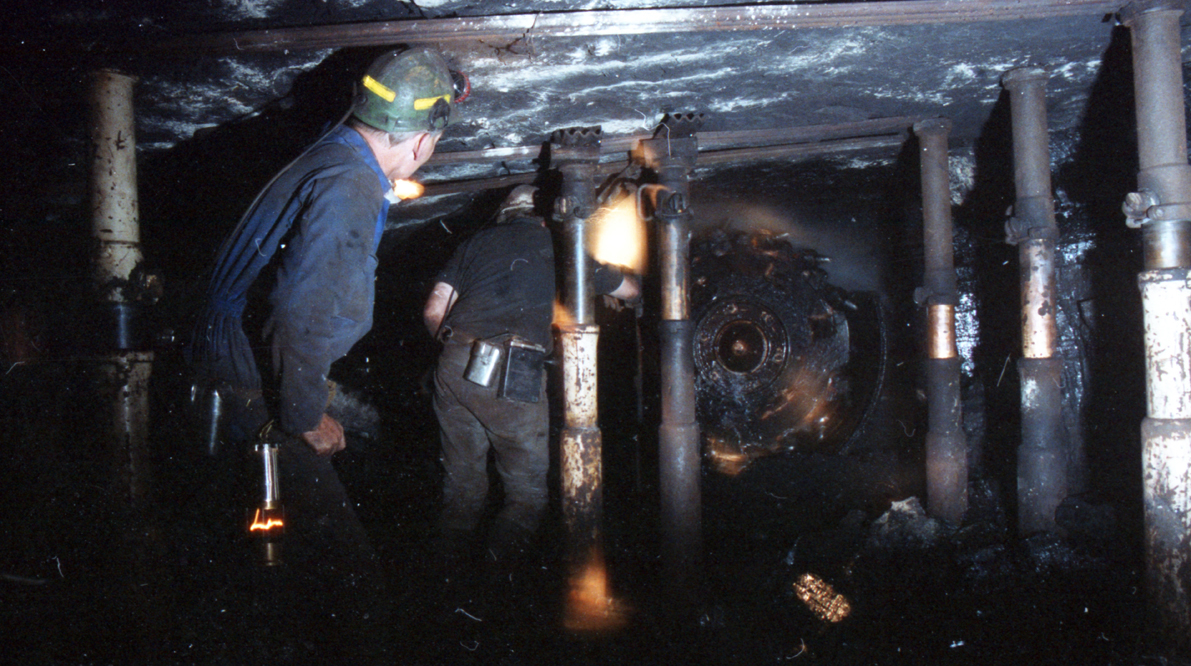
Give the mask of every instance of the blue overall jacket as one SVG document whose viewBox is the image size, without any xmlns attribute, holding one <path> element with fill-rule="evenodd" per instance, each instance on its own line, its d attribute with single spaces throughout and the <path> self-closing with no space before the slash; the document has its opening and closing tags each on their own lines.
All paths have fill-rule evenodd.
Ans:
<svg viewBox="0 0 1191 666">
<path fill-rule="evenodd" d="M 261 391 L 261 379 L 251 343 L 242 324 L 251 286 L 278 253 L 275 284 L 269 297 L 270 312 L 263 332 L 271 337 L 273 370 L 278 380 L 277 416 L 282 429 L 296 435 L 313 429 L 320 421 L 328 400 L 327 377 L 331 363 L 345 355 L 371 328 L 377 250 L 390 205 L 384 195 L 391 186 L 368 145 L 355 130 L 340 125 L 283 171 L 270 185 L 221 248 L 208 291 L 206 309 L 199 319 L 190 355 L 201 378 L 250 393 Z"/>
</svg>

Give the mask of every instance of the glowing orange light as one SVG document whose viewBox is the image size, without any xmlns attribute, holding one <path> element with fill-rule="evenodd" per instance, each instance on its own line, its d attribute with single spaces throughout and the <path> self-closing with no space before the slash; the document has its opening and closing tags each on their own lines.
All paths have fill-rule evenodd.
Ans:
<svg viewBox="0 0 1191 666">
<path fill-rule="evenodd" d="M 741 447 L 718 437 L 706 435 L 706 455 L 718 472 L 730 476 L 736 476 L 746 468 L 752 462 L 752 456 Z"/>
<path fill-rule="evenodd" d="M 268 509 L 257 508 L 252 522 L 248 529 L 251 531 L 270 531 L 283 528 L 284 524 L 283 518 L 274 510 Z"/>
<path fill-rule="evenodd" d="M 815 435 L 820 441 L 826 437 L 835 423 L 834 413 L 837 406 L 832 374 L 815 368 L 799 368 L 779 394 L 783 398 L 758 418 L 765 421 L 775 416 L 788 426 L 777 438 L 779 439 L 793 435 Z"/>
<path fill-rule="evenodd" d="M 564 626 L 571 631 L 587 633 L 601 633 L 619 630 L 627 623 L 627 607 L 620 601 L 612 597 L 609 591 L 607 573 L 601 551 L 596 547 L 584 567 L 571 578 L 564 621 Z"/>
<path fill-rule="evenodd" d="M 833 623 L 840 622 L 850 614 L 851 608 L 849 601 L 844 595 L 836 593 L 832 586 L 813 574 L 805 572 L 793 585 L 795 593 L 812 612 L 821 620 Z"/>
<path fill-rule="evenodd" d="M 393 189 L 394 193 L 399 199 L 404 200 L 416 199 L 424 193 L 424 186 L 416 181 L 403 179 L 393 181 Z"/>
<path fill-rule="evenodd" d="M 553 323 L 557 325 L 568 325 L 574 323 L 574 319 L 568 308 L 558 301 L 554 301 L 553 318 Z"/>
<path fill-rule="evenodd" d="M 601 262 L 627 268 L 632 272 L 640 274 L 645 268 L 647 263 L 647 237 L 644 223 L 637 214 L 635 197 L 630 195 L 623 197 L 611 204 L 599 208 L 588 220 L 588 243 L 592 257 Z"/>
</svg>

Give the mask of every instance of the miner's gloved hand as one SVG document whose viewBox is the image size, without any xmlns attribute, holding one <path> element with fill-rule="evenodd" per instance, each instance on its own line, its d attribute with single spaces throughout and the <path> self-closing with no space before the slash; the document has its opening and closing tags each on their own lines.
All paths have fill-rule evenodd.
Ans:
<svg viewBox="0 0 1191 666">
<path fill-rule="evenodd" d="M 343 428 L 335 419 L 324 413 L 321 420 L 314 430 L 302 433 L 301 437 L 319 456 L 329 456 L 344 449 L 346 444 Z"/>
</svg>

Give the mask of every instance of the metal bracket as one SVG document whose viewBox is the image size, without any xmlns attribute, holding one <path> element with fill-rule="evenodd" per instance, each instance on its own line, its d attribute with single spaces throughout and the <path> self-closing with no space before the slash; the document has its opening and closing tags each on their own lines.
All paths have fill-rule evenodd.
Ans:
<svg viewBox="0 0 1191 666">
<path fill-rule="evenodd" d="M 1121 209 L 1126 217 L 1126 223 L 1129 228 L 1139 229 L 1150 223 L 1161 222 L 1191 221 L 1191 203 L 1177 203 L 1165 204 L 1161 203 L 1157 194 L 1151 190 L 1143 188 L 1137 192 L 1127 194 Z"/>
<path fill-rule="evenodd" d="M 602 137 L 602 126 L 592 126 L 590 127 L 578 127 L 556 130 L 552 133 L 550 141 L 551 162 L 553 166 L 558 167 L 566 164 L 578 162 L 596 164 L 600 158 L 600 145 Z"/>
<path fill-rule="evenodd" d="M 673 139 L 694 137 L 696 132 L 700 130 L 707 116 L 702 113 L 679 113 L 665 115 L 654 134 L 654 138 L 669 138 Z"/>
<path fill-rule="evenodd" d="M 912 295 L 912 298 L 915 304 L 920 307 L 928 307 L 934 305 L 945 305 L 958 306 L 958 300 L 956 295 L 933 290 L 926 286 L 916 287 Z"/>
<path fill-rule="evenodd" d="M 655 212 L 655 216 L 666 218 L 679 217 L 687 213 L 688 209 L 685 198 L 681 192 L 672 192 L 669 196 L 665 197 Z"/>
<path fill-rule="evenodd" d="M 1049 197 L 1035 196 L 1018 199 L 1006 212 L 1008 219 L 1005 225 L 1006 242 L 1012 246 L 1031 239 L 1058 239 L 1058 230 L 1054 223 L 1053 204 Z"/>
<path fill-rule="evenodd" d="M 696 133 L 701 128 L 706 116 L 701 113 L 685 113 L 681 114 L 669 114 L 663 118 L 651 139 L 641 141 L 638 149 L 633 156 L 636 161 L 649 168 L 657 170 L 666 164 L 679 164 L 688 170 L 694 167 L 697 159 L 698 149 Z"/>
</svg>

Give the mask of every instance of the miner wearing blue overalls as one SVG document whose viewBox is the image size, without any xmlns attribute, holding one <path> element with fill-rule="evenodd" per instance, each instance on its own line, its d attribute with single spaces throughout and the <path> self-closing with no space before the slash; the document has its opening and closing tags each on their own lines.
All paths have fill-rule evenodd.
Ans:
<svg viewBox="0 0 1191 666">
<path fill-rule="evenodd" d="M 552 237 L 542 217 L 535 214 L 535 187 L 523 184 L 509 193 L 493 222 L 463 242 L 439 274 L 424 309 L 424 322 L 429 332 L 443 343 L 435 374 L 434 409 L 439 422 L 444 479 L 437 548 L 450 558 L 464 557 L 477 538 L 488 492 L 488 455 L 492 449 L 504 492 L 503 506 L 488 530 L 486 556 L 489 560 L 518 559 L 537 529 L 547 504 L 549 410 L 546 398 L 544 361 L 552 348 L 552 326 L 555 298 L 555 267 Z M 597 264 L 592 279 L 593 293 L 633 299 L 640 293 L 638 280 L 614 267 Z"/>
<path fill-rule="evenodd" d="M 424 47 L 392 52 L 376 59 L 360 82 L 348 117 L 283 170 L 265 188 L 220 250 L 190 353 L 201 383 L 218 389 L 222 400 L 224 440 L 246 449 L 267 429 L 278 443 L 280 485 L 285 513 L 285 564 L 289 569 L 318 571 L 325 579 L 342 575 L 344 587 L 354 586 L 356 572 L 377 568 L 371 545 L 331 462 L 331 455 L 345 448 L 344 428 L 326 412 L 329 398 L 328 376 L 332 363 L 345 355 L 372 327 L 376 254 L 388 213 L 393 180 L 408 178 L 429 159 L 450 116 L 456 92 L 452 74 L 441 54 Z M 258 361 L 270 370 L 261 376 Z M 267 351 L 258 360 L 256 348 Z"/>
</svg>

